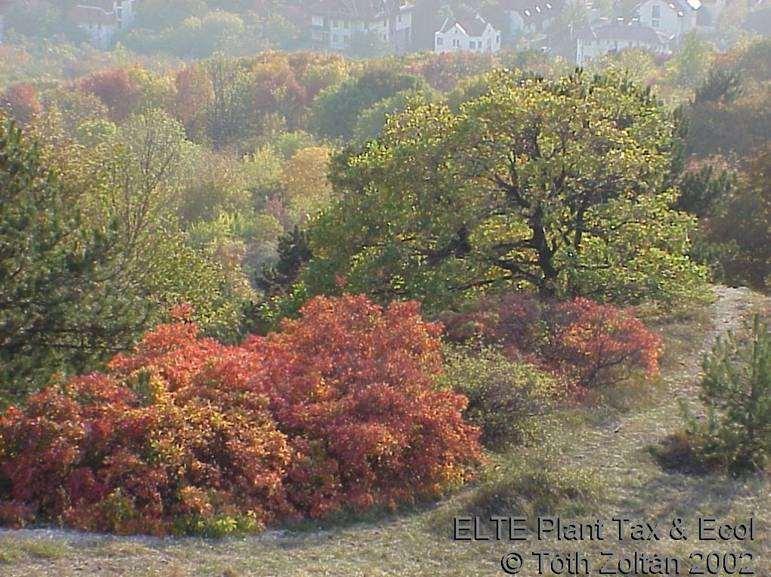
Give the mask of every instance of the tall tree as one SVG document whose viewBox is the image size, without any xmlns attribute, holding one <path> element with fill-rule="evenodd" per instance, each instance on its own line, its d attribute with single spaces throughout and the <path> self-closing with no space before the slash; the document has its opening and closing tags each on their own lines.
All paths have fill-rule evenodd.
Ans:
<svg viewBox="0 0 771 577">
<path fill-rule="evenodd" d="M 501 72 L 491 76 L 487 93 L 466 103 L 457 114 L 442 105 L 419 105 L 392 119 L 383 136 L 363 152 L 338 159 L 331 177 L 343 200 L 311 230 L 314 258 L 306 277 L 313 291 L 332 290 L 343 276 L 351 290 L 365 290 L 382 298 L 419 297 L 435 307 L 455 302 L 466 293 L 486 287 L 531 284 L 547 297 L 570 292 L 631 302 L 646 297 L 667 299 L 696 288 L 703 273 L 686 258 L 692 218 L 670 208 L 677 194 L 665 187 L 673 139 L 673 122 L 664 108 L 643 89 L 619 77 L 589 79 L 580 73 L 551 82 Z"/>
<path fill-rule="evenodd" d="M 0 125 L 0 394 L 5 399 L 19 397 L 57 371 L 82 370 L 92 361 L 126 346 L 144 321 L 146 310 L 122 283 L 123 279 L 112 266 L 113 248 L 118 241 L 117 229 L 111 221 L 98 226 L 84 220 L 78 205 L 83 200 L 84 192 L 69 186 L 44 164 L 38 146 L 25 140 L 19 129 L 4 121 Z"/>
</svg>

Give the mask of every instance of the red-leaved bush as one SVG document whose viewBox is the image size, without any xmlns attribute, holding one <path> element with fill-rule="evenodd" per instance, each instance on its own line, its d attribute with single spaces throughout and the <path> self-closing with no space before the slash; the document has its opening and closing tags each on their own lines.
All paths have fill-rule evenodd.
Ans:
<svg viewBox="0 0 771 577">
<path fill-rule="evenodd" d="M 606 384 L 615 377 L 639 370 L 649 377 L 658 374 L 658 362 L 661 350 L 661 339 L 632 314 L 612 305 L 599 303 L 583 298 L 562 302 L 543 302 L 530 295 L 515 293 L 482 299 L 467 311 L 445 315 L 442 319 L 446 327 L 448 339 L 459 341 L 477 340 L 501 345 L 510 358 L 529 362 L 568 378 L 571 384 L 586 387 Z"/>
<path fill-rule="evenodd" d="M 36 521 L 55 522 L 86 530 L 155 534 L 252 530 L 275 519 L 306 515 L 321 516 L 346 506 L 392 505 L 437 493 L 466 478 L 480 458 L 478 431 L 462 420 L 465 397 L 435 389 L 435 379 L 441 370 L 439 327 L 422 321 L 416 304 L 394 304 L 384 311 L 361 296 L 335 299 L 316 298 L 305 307 L 299 320 L 286 322 L 281 333 L 252 338 L 240 346 L 226 346 L 198 335 L 195 325 L 182 321 L 160 326 L 145 337 L 132 354 L 115 357 L 106 372 L 75 378 L 33 396 L 24 408 L 10 408 L 0 419 L 0 523 L 19 525 Z"/>
<path fill-rule="evenodd" d="M 582 298 L 554 305 L 549 312 L 550 340 L 546 354 L 565 371 L 573 376 L 578 384 L 586 387 L 607 383 L 617 368 L 624 371 L 641 370 L 649 377 L 658 374 L 661 345 L 660 337 L 648 329 L 639 319 L 612 305 L 602 304 Z"/>
<path fill-rule="evenodd" d="M 245 346 L 263 359 L 262 387 L 271 398 L 271 410 L 281 430 L 287 434 L 296 455 L 289 472 L 289 498 L 296 507 L 317 517 L 349 503 L 362 508 L 375 504 L 394 505 L 420 496 L 435 495 L 445 487 L 462 481 L 479 455 L 478 431 L 463 421 L 460 415 L 466 404 L 465 396 L 435 389 L 434 383 L 442 368 L 438 325 L 422 322 L 417 303 L 394 303 L 384 311 L 361 296 L 338 299 L 316 298 L 304 308 L 302 320 L 285 322 L 282 332 L 247 342 Z"/>
<path fill-rule="evenodd" d="M 0 110 L 7 113 L 17 122 L 23 126 L 29 124 L 43 109 L 38 92 L 34 85 L 27 83 L 18 83 L 8 87 L 0 97 Z"/>
<path fill-rule="evenodd" d="M 94 72 L 78 81 L 77 87 L 84 92 L 95 95 L 106 105 L 109 110 L 111 119 L 118 121 L 124 120 L 134 111 L 141 95 L 141 89 L 132 78 L 128 70 L 121 68 L 114 68 Z"/>
</svg>

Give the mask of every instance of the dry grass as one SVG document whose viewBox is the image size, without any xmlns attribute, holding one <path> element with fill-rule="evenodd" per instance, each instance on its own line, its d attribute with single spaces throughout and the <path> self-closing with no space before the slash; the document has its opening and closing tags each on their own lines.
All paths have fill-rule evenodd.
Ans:
<svg viewBox="0 0 771 577">
<path fill-rule="evenodd" d="M 390 515 L 371 515 L 323 527 L 310 525 L 246 538 L 225 540 L 124 538 L 83 535 L 69 532 L 29 531 L 0 533 L 0 576 L 5 577 L 259 577 L 361 576 L 460 577 L 500 575 L 499 557 L 512 549 L 507 542 L 454 542 L 449 538 L 453 516 L 482 503 L 533 511 L 545 508 L 567 516 L 610 519 L 614 514 L 656 522 L 663 528 L 676 515 L 692 521 L 699 515 L 712 515 L 731 522 L 754 516 L 761 538 L 740 547 L 754 553 L 756 576 L 771 575 L 766 532 L 771 520 L 768 480 L 761 476 L 740 480 L 719 476 L 698 477 L 666 472 L 657 466 L 647 449 L 679 428 L 678 398 L 693 403 L 701 355 L 717 332 L 739 327 L 741 318 L 763 302 L 747 291 L 720 289 L 717 301 L 710 309 L 657 323 L 668 344 L 661 381 L 644 391 L 626 384 L 610 390 L 591 407 L 567 412 L 549 421 L 548 433 L 537 447 L 524 448 L 497 458 L 496 465 L 478 485 L 433 506 Z M 641 548 L 686 559 L 690 550 L 736 550 L 736 546 L 666 541 Z M 598 558 L 600 548 L 632 553 L 633 545 L 608 542 L 573 544 L 542 542 L 537 549 L 578 550 Z M 574 478 L 587 481 L 580 492 L 569 490 Z M 534 470 L 540 463 L 554 469 L 544 473 Z M 571 472 L 558 482 L 553 481 L 560 470 Z M 532 564 L 521 575 L 536 575 Z M 499 511 L 503 516 L 520 511 Z"/>
</svg>

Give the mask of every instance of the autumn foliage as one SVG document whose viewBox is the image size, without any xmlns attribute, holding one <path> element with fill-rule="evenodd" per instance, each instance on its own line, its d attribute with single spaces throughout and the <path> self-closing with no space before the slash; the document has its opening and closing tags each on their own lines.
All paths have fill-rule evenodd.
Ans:
<svg viewBox="0 0 771 577">
<path fill-rule="evenodd" d="M 649 377 L 658 374 L 661 339 L 630 312 L 610 304 L 602 304 L 581 297 L 570 301 L 545 303 L 525 294 L 512 294 L 482 299 L 467 311 L 445 315 L 448 337 L 456 341 L 478 340 L 501 345 L 510 358 L 531 362 L 567 379 L 570 385 L 584 388 L 608 384 L 614 377 L 638 371 Z"/>
<path fill-rule="evenodd" d="M 614 374 L 614 369 L 623 369 L 627 372 L 639 369 L 649 376 L 657 375 L 659 368 L 658 360 L 661 349 L 661 339 L 638 319 L 613 305 L 600 304 L 584 298 L 578 298 L 570 302 L 558 304 L 551 309 L 551 335 L 548 355 L 565 371 L 573 375 L 581 386 L 591 386 L 607 382 Z"/>
<path fill-rule="evenodd" d="M 0 420 L 0 485 L 6 489 L 0 508 L 0 521 L 18 526 L 33 521 L 59 522 L 79 529 L 128 533 L 221 533 L 239 529 L 252 530 L 275 519 L 304 516 L 322 516 L 347 506 L 363 508 L 379 504 L 390 506 L 435 494 L 465 479 L 481 456 L 477 430 L 462 420 L 465 397 L 435 388 L 435 380 L 441 369 L 439 328 L 422 320 L 416 303 L 398 303 L 383 310 L 363 297 L 315 298 L 304 308 L 301 319 L 286 322 L 281 332 L 264 337 L 252 337 L 241 346 L 226 346 L 198 335 L 196 326 L 181 318 L 148 334 L 132 354 L 115 357 L 106 372 L 78 377 L 33 396 L 24 408 L 10 408 Z"/>
<path fill-rule="evenodd" d="M 461 420 L 466 398 L 450 392 L 435 390 L 433 383 L 442 370 L 438 326 L 421 321 L 417 303 L 394 303 L 384 311 L 363 297 L 343 297 L 341 301 L 317 297 L 305 307 L 302 320 L 286 322 L 281 332 L 264 339 L 253 339 L 245 345 L 263 359 L 262 383 L 271 399 L 271 409 L 280 429 L 287 434 L 296 456 L 289 471 L 289 497 L 295 507 L 316 516 L 338 509 L 348 502 L 362 508 L 375 504 L 395 505 L 421 495 L 435 495 L 443 488 L 463 480 L 468 466 L 478 458 L 477 431 Z"/>
<path fill-rule="evenodd" d="M 131 77 L 128 70 L 121 68 L 116 68 L 95 72 L 79 80 L 77 85 L 83 92 L 95 95 L 109 108 L 112 119 L 117 121 L 124 120 L 129 116 L 139 101 L 141 95 L 140 89 Z"/>
<path fill-rule="evenodd" d="M 38 92 L 34 85 L 27 83 L 20 83 L 9 86 L 0 97 L 0 110 L 9 113 L 7 114 L 22 125 L 30 123 L 43 109 Z"/>
</svg>

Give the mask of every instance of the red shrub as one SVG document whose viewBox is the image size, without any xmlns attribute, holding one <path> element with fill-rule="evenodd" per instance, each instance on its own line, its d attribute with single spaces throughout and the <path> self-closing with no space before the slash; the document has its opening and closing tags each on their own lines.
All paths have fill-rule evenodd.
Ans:
<svg viewBox="0 0 771 577">
<path fill-rule="evenodd" d="M 36 116 L 42 112 L 42 106 L 40 102 L 38 92 L 34 85 L 27 83 L 20 83 L 9 86 L 0 98 L 0 109 L 6 112 L 20 124 L 25 125 L 29 124 Z"/>
<path fill-rule="evenodd" d="M 501 345 L 509 358 L 527 361 L 569 378 L 573 384 L 589 387 L 607 383 L 615 372 L 628 372 L 638 369 L 650 376 L 657 374 L 661 343 L 658 336 L 646 328 L 642 322 L 631 314 L 613 305 L 601 304 L 581 298 L 566 302 L 543 303 L 531 295 L 516 293 L 482 299 L 466 312 L 447 315 L 441 319 L 446 323 L 448 336 L 454 340 L 462 341 L 472 339 Z"/>
<path fill-rule="evenodd" d="M 545 305 L 534 296 L 526 293 L 507 293 L 507 294 L 485 297 L 476 302 L 470 309 L 461 313 L 445 313 L 441 319 L 449 339 L 458 342 L 474 338 L 516 347 L 523 351 L 533 351 L 543 344 L 546 334 L 543 317 Z"/>
<path fill-rule="evenodd" d="M 613 305 L 600 304 L 587 299 L 579 298 L 572 301 L 555 305 L 550 312 L 550 343 L 547 353 L 550 358 L 565 371 L 572 374 L 578 384 L 588 387 L 608 382 L 616 368 L 626 371 L 641 369 L 649 376 L 657 374 L 659 369 L 658 362 L 662 340 L 638 319 Z"/>
<path fill-rule="evenodd" d="M 124 120 L 134 111 L 141 96 L 141 90 L 131 78 L 127 70 L 120 68 L 115 68 L 92 73 L 78 82 L 78 87 L 83 91 L 97 96 L 109 109 L 111 118 L 116 121 Z"/>
<path fill-rule="evenodd" d="M 223 520 L 249 529 L 279 517 L 298 514 L 320 516 L 348 505 L 363 507 L 378 503 L 390 505 L 435 493 L 464 478 L 480 457 L 477 431 L 460 418 L 466 398 L 433 387 L 441 366 L 437 326 L 422 322 L 416 304 L 396 304 L 384 311 L 362 297 L 311 300 L 299 320 L 286 323 L 283 332 L 231 347 L 198 336 L 195 325 L 183 322 L 160 326 L 143 340 L 131 355 L 119 355 L 109 364 L 108 373 L 75 378 L 61 387 L 53 386 L 30 399 L 25 409 L 11 408 L 0 419 L 0 485 L 11 489 L 0 507 L 0 523 L 20 524 L 36 519 L 60 522 L 82 529 L 124 533 L 215 530 Z"/>
<path fill-rule="evenodd" d="M 434 389 L 434 381 L 442 369 L 438 326 L 422 322 L 417 303 L 396 303 L 384 310 L 362 297 L 345 296 L 339 299 L 316 298 L 303 309 L 302 320 L 286 322 L 281 332 L 264 339 L 254 339 L 247 345 L 265 359 L 261 385 L 271 397 L 271 409 L 282 431 L 287 434 L 298 456 L 290 471 L 290 499 L 301 509 L 317 517 L 346 504 L 363 507 L 373 504 L 392 504 L 438 493 L 442 489 L 465 478 L 471 465 L 479 460 L 478 431 L 464 422 L 460 414 L 467 402 L 463 396 Z"/>
<path fill-rule="evenodd" d="M 175 77 L 176 94 L 174 104 L 175 117 L 189 130 L 198 117 L 205 111 L 214 97 L 213 85 L 204 67 L 199 65 L 190 65 L 180 70 Z"/>
<path fill-rule="evenodd" d="M 135 355 L 114 359 L 109 374 L 75 378 L 60 389 L 52 387 L 31 398 L 25 410 L 11 409 L 0 419 L 1 476 L 11 486 L 11 505 L 25 505 L 41 519 L 60 522 L 82 529 L 128 533 L 166 533 L 174 529 L 205 528 L 223 515 L 260 525 L 287 510 L 282 481 L 291 456 L 284 435 L 278 431 L 267 410 L 268 399 L 247 389 L 246 374 L 252 370 L 251 356 L 238 349 L 228 349 L 206 339 L 197 339 L 194 325 L 178 324 L 159 327 L 140 344 Z"/>
</svg>

